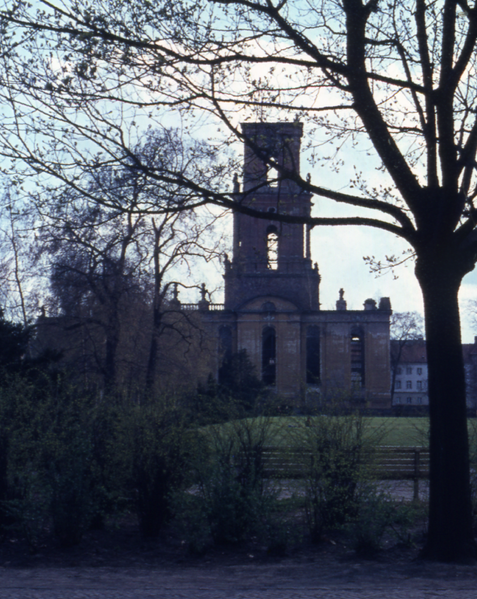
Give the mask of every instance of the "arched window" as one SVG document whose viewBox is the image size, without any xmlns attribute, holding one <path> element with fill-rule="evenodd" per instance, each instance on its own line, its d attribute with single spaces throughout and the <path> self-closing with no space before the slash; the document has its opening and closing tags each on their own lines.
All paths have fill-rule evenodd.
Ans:
<svg viewBox="0 0 477 599">
<path fill-rule="evenodd" d="M 277 227 L 271 224 L 267 229 L 267 267 L 272 270 L 277 270 L 278 266 L 278 253 L 279 237 Z"/>
<path fill-rule="evenodd" d="M 354 331 L 351 335 L 351 382 L 354 387 L 364 387 L 365 381 L 365 366 L 364 343 L 363 335 L 362 331 Z"/>
<path fill-rule="evenodd" d="M 272 327 L 264 327 L 262 334 L 262 381 L 267 385 L 274 385 L 276 381 L 276 338 L 275 329 Z"/>
<path fill-rule="evenodd" d="M 311 326 L 307 328 L 306 337 L 306 384 L 318 384 L 320 381 L 320 329 L 316 326 Z"/>
</svg>

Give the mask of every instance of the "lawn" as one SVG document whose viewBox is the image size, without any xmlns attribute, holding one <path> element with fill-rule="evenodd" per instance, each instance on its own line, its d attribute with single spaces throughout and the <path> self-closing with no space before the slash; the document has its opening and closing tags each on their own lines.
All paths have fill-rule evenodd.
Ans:
<svg viewBox="0 0 477 599">
<path fill-rule="evenodd" d="M 421 446 L 427 444 L 428 434 L 428 419 L 423 417 L 406 418 L 380 417 L 363 417 L 362 422 L 364 435 L 374 443 L 375 442 L 379 445 L 402 446 Z M 299 417 L 290 416 L 292 417 L 276 417 L 271 420 L 273 421 L 272 430 L 276 431 L 277 445 L 286 439 L 294 436 L 295 430 L 298 437 L 300 428 L 306 426 L 307 416 Z M 348 419 L 348 416 L 338 418 Z M 313 418 L 310 422 L 313 424 Z"/>
<path fill-rule="evenodd" d="M 427 444 L 428 432 L 428 419 L 423 417 L 407 418 L 377 417 L 362 417 L 363 432 L 366 438 L 379 445 L 406 446 L 419 446 Z M 307 431 L 307 422 L 313 426 L 319 426 L 319 418 L 328 418 L 325 416 L 317 417 L 317 421 L 306 416 L 278 416 L 269 418 L 248 419 L 216 425 L 211 429 L 219 430 L 223 427 L 227 428 L 254 429 L 256 433 L 263 426 L 269 430 L 266 436 L 269 440 L 266 445 L 295 445 L 300 437 L 301 429 Z M 343 426 L 346 419 L 349 423 L 350 416 L 334 416 L 330 418 L 343 419 Z"/>
<path fill-rule="evenodd" d="M 379 445 L 396 446 L 426 446 L 428 442 L 429 421 L 427 417 L 362 417 L 364 436 Z M 268 419 L 268 425 L 270 445 L 294 445 L 292 439 L 299 439 L 301 427 L 306 427 L 308 416 L 279 416 Z M 471 452 L 477 454 L 477 419 L 468 419 L 469 441 L 471 448 Z M 226 427 L 233 426 L 232 422 L 224 425 L 215 425 L 219 427 Z M 246 419 L 250 424 L 254 419 Z"/>
<path fill-rule="evenodd" d="M 428 418 L 422 417 L 401 417 L 397 418 L 389 417 L 365 417 L 365 430 L 368 435 L 372 436 L 381 437 L 379 445 L 402 446 L 422 446 L 427 445 L 429 424 Z"/>
</svg>

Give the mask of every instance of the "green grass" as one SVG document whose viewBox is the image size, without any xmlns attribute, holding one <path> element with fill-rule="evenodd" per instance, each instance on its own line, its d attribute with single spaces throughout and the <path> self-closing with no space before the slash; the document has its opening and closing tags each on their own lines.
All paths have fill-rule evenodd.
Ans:
<svg viewBox="0 0 477 599">
<path fill-rule="evenodd" d="M 369 439 L 379 445 L 398 446 L 426 446 L 428 442 L 429 421 L 427 417 L 363 417 L 364 434 Z M 270 445 L 290 445 L 290 440 L 299 437 L 300 427 L 305 427 L 307 416 L 277 416 L 270 419 Z M 470 449 L 477 455 L 477 419 L 468 419 Z M 231 427 L 230 422 L 215 427 Z M 246 419 L 250 424 L 254 419 Z"/>
<path fill-rule="evenodd" d="M 409 446 L 428 445 L 429 421 L 427 417 L 406 417 L 397 418 L 374 417 L 367 418 L 369 430 L 379 430 L 382 426 L 385 433 L 381 445 Z M 477 419 L 468 419 L 468 426 L 469 442 L 471 449 L 477 453 Z"/>
<path fill-rule="evenodd" d="M 363 417 L 363 426 L 364 434 L 370 441 L 379 445 L 406 446 L 419 446 L 427 444 L 428 432 L 428 418 L 421 418 Z M 270 445 L 294 445 L 296 440 L 300 435 L 300 428 L 306 426 L 307 416 L 277 416 L 270 418 L 268 425 Z M 219 425 L 215 425 L 211 428 L 219 429 L 223 427 L 233 429 L 234 425 L 230 422 Z M 242 421 L 248 428 L 253 422 L 253 418 Z M 263 424 L 266 419 L 260 419 Z M 345 416 L 341 418 L 349 418 Z"/>
<path fill-rule="evenodd" d="M 427 444 L 428 432 L 428 418 L 422 418 L 363 417 L 363 428 L 365 437 L 379 445 L 404 446 L 419 446 Z M 274 417 L 272 427 L 277 431 L 276 438 L 284 442 L 287 438 L 292 437 L 294 430 L 298 432 L 300 427 L 305 425 L 307 417 Z"/>
<path fill-rule="evenodd" d="M 392 417 L 364 417 L 366 435 L 375 435 L 378 437 L 382 436 L 379 445 L 402 446 L 425 446 L 428 442 L 428 435 L 429 425 L 428 418 L 422 417 L 394 418 Z"/>
</svg>

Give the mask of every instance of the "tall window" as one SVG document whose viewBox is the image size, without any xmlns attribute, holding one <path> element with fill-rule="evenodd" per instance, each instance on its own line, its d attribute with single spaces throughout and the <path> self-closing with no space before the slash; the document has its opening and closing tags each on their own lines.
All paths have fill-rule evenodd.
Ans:
<svg viewBox="0 0 477 599">
<path fill-rule="evenodd" d="M 320 331 L 318 326 L 311 326 L 307 328 L 306 339 L 306 384 L 318 384 L 320 381 Z"/>
<path fill-rule="evenodd" d="M 219 366 L 218 379 L 221 384 L 223 382 L 224 374 L 224 364 L 228 362 L 232 356 L 233 351 L 232 332 L 231 327 L 227 326 L 222 326 L 219 330 Z"/>
<path fill-rule="evenodd" d="M 276 338 L 275 329 L 272 327 L 264 327 L 262 334 L 262 381 L 267 385 L 274 385 L 276 381 Z"/>
<path fill-rule="evenodd" d="M 272 270 L 277 270 L 278 266 L 278 251 L 279 237 L 277 227 L 271 224 L 267 229 L 267 267 Z"/>
<path fill-rule="evenodd" d="M 221 326 L 219 330 L 219 350 L 222 356 L 228 358 L 232 353 L 232 331 L 231 327 L 227 326 Z"/>
<path fill-rule="evenodd" d="M 351 336 L 351 381 L 353 386 L 358 387 L 363 387 L 365 383 L 364 378 L 365 369 L 363 333 L 360 331 L 358 332 L 353 332 Z"/>
</svg>

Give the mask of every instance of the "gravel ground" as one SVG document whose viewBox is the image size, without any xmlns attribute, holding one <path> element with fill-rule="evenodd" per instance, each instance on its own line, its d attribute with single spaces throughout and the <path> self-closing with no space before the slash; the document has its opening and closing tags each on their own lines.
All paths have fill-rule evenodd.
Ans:
<svg viewBox="0 0 477 599">
<path fill-rule="evenodd" d="M 294 560 L 284 559 L 277 563 L 210 566 L 204 564 L 179 568 L 121 568 L 101 567 L 95 568 L 71 567 L 0 569 L 0 596 L 4 599 L 144 599 L 152 598 L 171 599 L 259 598 L 263 599 L 354 598 L 399 599 L 425 597 L 476 598 L 477 572 L 475 566 L 447 566 L 417 563 L 405 565 L 357 561 L 331 564 L 329 560 L 304 563 Z"/>
</svg>

